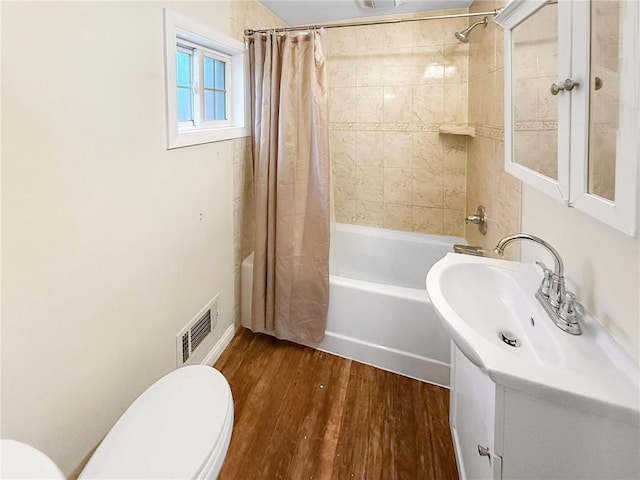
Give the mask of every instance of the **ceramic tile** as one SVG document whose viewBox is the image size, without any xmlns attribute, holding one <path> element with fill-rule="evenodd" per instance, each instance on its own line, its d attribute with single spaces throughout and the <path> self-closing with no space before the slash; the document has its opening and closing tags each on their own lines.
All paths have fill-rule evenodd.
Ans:
<svg viewBox="0 0 640 480">
<path fill-rule="evenodd" d="M 384 162 L 384 133 L 376 131 L 355 131 L 356 147 L 356 164 L 364 166 L 383 166 Z"/>
<path fill-rule="evenodd" d="M 444 45 L 445 41 L 445 34 L 452 32 L 449 28 L 445 20 L 429 20 L 425 21 L 417 21 L 412 23 L 413 39 L 413 46 L 438 45 Z"/>
<path fill-rule="evenodd" d="M 356 80 L 355 57 L 352 55 L 347 54 L 345 55 L 337 55 L 331 58 L 331 60 L 327 62 L 328 66 L 328 83 L 330 87 L 356 87 Z"/>
<path fill-rule="evenodd" d="M 449 135 L 443 135 L 444 145 L 444 156 L 443 171 L 466 173 L 467 148 L 467 137 L 463 136 Z"/>
<path fill-rule="evenodd" d="M 356 220 L 356 200 L 336 199 L 335 204 L 335 215 L 336 221 L 340 223 L 344 223 L 353 224 Z"/>
<path fill-rule="evenodd" d="M 378 167 L 357 167 L 357 176 L 356 191 L 358 201 L 375 202 L 383 202 L 383 169 Z"/>
<path fill-rule="evenodd" d="M 383 121 L 383 87 L 358 87 L 356 90 L 356 121 L 359 123 L 378 123 Z"/>
<path fill-rule="evenodd" d="M 384 132 L 384 166 L 387 167 L 412 168 L 412 132 Z"/>
<path fill-rule="evenodd" d="M 355 51 L 356 43 L 356 32 L 355 27 L 342 27 L 344 28 L 327 29 L 323 41 L 324 47 L 330 59 L 337 55 L 351 54 Z"/>
<path fill-rule="evenodd" d="M 550 90 L 550 86 L 553 82 L 557 81 L 557 77 L 542 77 L 537 79 L 537 115 L 535 119 L 545 121 L 558 121 L 558 97 L 551 94 Z"/>
<path fill-rule="evenodd" d="M 444 83 L 462 84 L 467 82 L 468 76 L 468 69 L 469 49 L 468 44 L 463 44 L 458 42 L 457 44 L 445 46 L 445 60 Z"/>
<path fill-rule="evenodd" d="M 440 84 L 444 83 L 444 74 L 445 66 L 444 47 L 439 45 L 435 46 L 421 46 L 413 48 L 412 63 L 412 76 L 413 84 Z"/>
<path fill-rule="evenodd" d="M 513 84 L 513 98 L 518 99 L 513 105 L 514 117 L 514 122 L 522 122 L 538 120 L 538 82 L 537 78 L 516 78 Z"/>
<path fill-rule="evenodd" d="M 464 173 L 454 172 L 444 172 L 443 176 L 444 194 L 444 207 L 450 209 L 464 209 L 466 205 L 466 176 Z"/>
<path fill-rule="evenodd" d="M 355 65 L 356 86 L 360 87 L 373 86 L 382 86 L 384 77 L 384 64 L 383 57 L 380 55 L 372 53 L 363 53 L 356 56 Z"/>
<path fill-rule="evenodd" d="M 391 54 L 384 55 L 383 68 L 383 84 L 386 86 L 411 85 L 413 82 L 413 50 L 410 46 L 409 48 L 398 48 Z"/>
<path fill-rule="evenodd" d="M 379 227 L 384 227 L 384 204 L 380 202 L 374 202 L 358 201 L 356 205 L 356 213 L 355 222 L 357 225 L 361 225 Z"/>
<path fill-rule="evenodd" d="M 352 87 L 338 87 L 329 89 L 329 122 L 354 122 L 356 119 L 356 89 Z"/>
<path fill-rule="evenodd" d="M 437 124 L 443 123 L 444 115 L 444 85 L 413 85 L 413 115 L 412 117 L 414 122 L 432 123 Z"/>
<path fill-rule="evenodd" d="M 381 25 L 379 39 L 383 41 L 386 52 L 396 53 L 398 49 L 411 48 L 413 45 L 413 28 L 409 27 L 406 23 L 397 23 L 393 24 L 389 24 Z"/>
<path fill-rule="evenodd" d="M 464 210 L 459 210 L 443 209 L 443 235 L 464 237 L 465 231 L 465 220 L 466 216 Z"/>
<path fill-rule="evenodd" d="M 461 17 L 462 18 L 454 18 L 445 20 L 445 31 L 444 40 L 446 45 L 452 44 L 453 45 L 461 45 L 460 41 L 455 37 L 455 32 L 463 30 L 468 26 L 471 21 L 474 21 L 478 18 L 474 19 Z"/>
<path fill-rule="evenodd" d="M 356 33 L 356 52 L 360 54 L 379 54 L 384 53 L 386 46 L 383 37 L 384 37 L 383 32 L 377 25 L 372 25 L 370 26 L 359 26 L 355 27 Z"/>
<path fill-rule="evenodd" d="M 412 132 L 412 165 L 414 169 L 419 168 L 426 169 L 435 173 L 442 173 L 444 162 L 444 143 L 446 136 L 440 134 L 435 132 Z"/>
<path fill-rule="evenodd" d="M 396 87 L 384 87 L 384 122 L 410 123 L 413 119 L 412 112 L 412 86 L 398 86 Z"/>
<path fill-rule="evenodd" d="M 432 208 L 417 206 L 412 206 L 412 231 L 436 235 L 443 235 L 443 209 L 439 208 Z"/>
<path fill-rule="evenodd" d="M 424 169 L 412 169 L 412 204 L 418 206 L 441 208 L 444 206 L 444 195 L 443 174 L 437 174 Z"/>
<path fill-rule="evenodd" d="M 392 168 L 384 168 L 384 202 L 387 203 L 411 205 L 412 201 L 412 169 Z"/>
<path fill-rule="evenodd" d="M 396 230 L 412 231 L 412 205 L 388 204 L 384 204 L 384 228 Z"/>
<path fill-rule="evenodd" d="M 467 125 L 467 110 L 468 106 L 467 95 L 467 84 L 448 84 L 444 86 L 444 123 L 456 125 Z"/>
<path fill-rule="evenodd" d="M 335 199 L 354 200 L 357 198 L 356 186 L 357 178 L 357 171 L 355 166 L 337 164 L 332 165 L 333 176 L 333 183 L 334 197 Z"/>
<path fill-rule="evenodd" d="M 331 161 L 335 164 L 339 164 L 354 165 L 356 162 L 356 134 L 352 131 L 334 131 L 330 131 L 330 145 Z"/>
</svg>

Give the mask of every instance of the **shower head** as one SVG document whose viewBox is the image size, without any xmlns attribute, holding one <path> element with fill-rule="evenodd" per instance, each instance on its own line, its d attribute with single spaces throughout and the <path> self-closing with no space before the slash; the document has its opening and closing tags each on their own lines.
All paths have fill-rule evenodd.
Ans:
<svg viewBox="0 0 640 480">
<path fill-rule="evenodd" d="M 455 32 L 455 37 L 460 41 L 464 43 L 468 43 L 469 41 L 468 35 L 475 27 L 481 24 L 486 28 L 488 22 L 488 18 L 486 15 L 483 19 L 474 23 L 465 29 L 459 32 Z"/>
</svg>

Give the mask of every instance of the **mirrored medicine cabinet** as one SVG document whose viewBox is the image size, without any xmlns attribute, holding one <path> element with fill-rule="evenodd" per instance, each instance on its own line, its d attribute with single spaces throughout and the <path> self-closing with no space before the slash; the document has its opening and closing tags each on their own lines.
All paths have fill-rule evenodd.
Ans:
<svg viewBox="0 0 640 480">
<path fill-rule="evenodd" d="M 640 147 L 640 2 L 633 0 L 594 0 L 590 1 L 554 0 L 512 0 L 494 19 L 504 28 L 505 112 L 505 170 L 524 182 L 567 204 L 631 236 L 638 234 L 638 203 Z"/>
</svg>

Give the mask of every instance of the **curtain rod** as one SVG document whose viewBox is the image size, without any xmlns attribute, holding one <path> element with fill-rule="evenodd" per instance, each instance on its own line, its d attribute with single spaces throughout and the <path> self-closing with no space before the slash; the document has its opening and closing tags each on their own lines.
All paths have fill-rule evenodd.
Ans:
<svg viewBox="0 0 640 480">
<path fill-rule="evenodd" d="M 312 25 L 307 25 L 267 29 L 257 29 L 259 30 L 248 29 L 244 30 L 244 36 L 250 36 L 256 33 L 279 32 L 283 32 L 307 30 L 335 28 L 359 26 L 376 25 L 428 20 L 458 18 L 490 15 L 495 16 L 503 9 L 499 8 L 494 10 L 485 12 L 453 14 L 414 18 L 396 19 L 383 20 L 368 22 L 340 23 Z"/>
</svg>

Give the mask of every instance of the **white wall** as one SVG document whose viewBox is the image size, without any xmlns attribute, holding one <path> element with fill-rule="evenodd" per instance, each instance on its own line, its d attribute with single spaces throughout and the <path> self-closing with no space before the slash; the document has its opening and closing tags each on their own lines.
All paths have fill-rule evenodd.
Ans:
<svg viewBox="0 0 640 480">
<path fill-rule="evenodd" d="M 20 440 L 42 449 L 70 476 L 127 407 L 147 386 L 175 367 L 175 335 L 216 293 L 221 292 L 218 336 L 232 323 L 233 277 L 231 142 L 224 142 L 167 151 L 165 135 L 162 3 L 94 2 L 50 3 L 4 2 L 2 10 L 2 437 Z M 227 33 L 230 7 L 224 2 L 177 2 L 171 7 Z"/>
<path fill-rule="evenodd" d="M 603 224 L 572 208 L 565 207 L 532 188 L 523 184 L 522 209 L 522 231 L 539 236 L 547 241 L 557 249 L 565 263 L 565 275 L 580 300 L 626 349 L 636 360 L 640 360 L 640 240 L 625 235 Z M 535 261 L 545 255 L 539 246 L 522 243 L 522 260 Z"/>
</svg>

